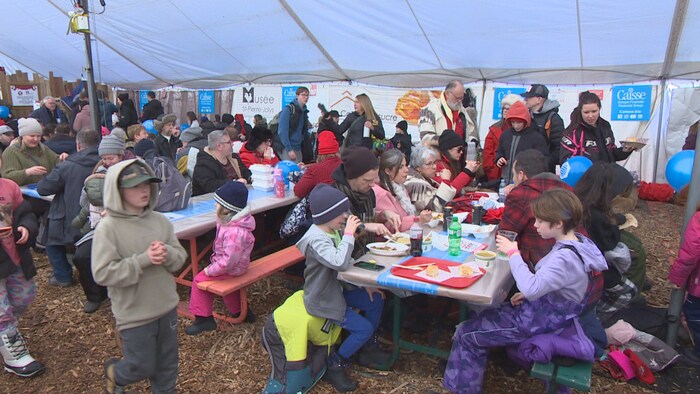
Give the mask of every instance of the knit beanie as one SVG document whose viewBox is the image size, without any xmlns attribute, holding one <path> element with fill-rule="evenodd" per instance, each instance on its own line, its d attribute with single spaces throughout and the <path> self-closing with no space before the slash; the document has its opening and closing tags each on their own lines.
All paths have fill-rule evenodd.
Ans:
<svg viewBox="0 0 700 394">
<path fill-rule="evenodd" d="M 189 127 L 181 133 L 180 137 L 180 141 L 189 143 L 190 142 L 197 138 L 201 137 L 202 135 L 202 128 L 198 127 Z"/>
<path fill-rule="evenodd" d="M 318 184 L 311 192 L 309 198 L 310 209 L 312 214 L 312 219 L 314 224 L 318 225 L 326 223 L 336 218 L 350 209 L 350 203 L 348 197 L 341 191 L 326 184 Z"/>
<path fill-rule="evenodd" d="M 162 129 L 167 123 L 171 123 L 175 124 L 175 123 L 177 119 L 175 115 L 173 114 L 166 114 L 168 115 L 164 115 L 161 121 L 155 121 L 154 124 L 156 130 L 160 133 Z"/>
<path fill-rule="evenodd" d="M 450 149 L 459 146 L 464 146 L 464 142 L 462 138 L 457 134 L 453 131 L 448 129 L 443 131 L 443 133 L 439 136 L 438 143 L 440 152 L 445 152 Z"/>
<path fill-rule="evenodd" d="M 516 102 L 522 102 L 522 100 L 521 96 L 514 94 L 507 94 L 501 101 L 501 108 L 506 105 L 511 106 Z"/>
<path fill-rule="evenodd" d="M 371 170 L 378 169 L 379 163 L 376 157 L 372 151 L 364 147 L 355 146 L 351 146 L 344 149 L 341 156 L 342 163 L 347 179 L 353 179 L 362 175 Z"/>
<path fill-rule="evenodd" d="M 43 134 L 41 125 L 36 119 L 32 118 L 20 118 L 18 121 L 19 136 L 37 135 L 41 135 Z"/>
<path fill-rule="evenodd" d="M 337 140 L 335 134 L 331 131 L 326 130 L 321 132 L 318 137 L 318 155 L 324 155 L 333 154 L 339 152 L 339 145 Z"/>
<path fill-rule="evenodd" d="M 111 132 L 110 134 L 125 141 L 126 139 L 126 134 L 124 130 L 118 127 L 115 127 Z"/>
<path fill-rule="evenodd" d="M 227 125 L 231 125 L 234 121 L 234 117 L 232 114 L 226 113 L 222 115 L 221 120 L 222 123 L 226 123 Z"/>
<path fill-rule="evenodd" d="M 116 155 L 124 155 L 125 147 L 125 141 L 117 136 L 113 135 L 109 135 L 102 138 L 98 148 L 98 152 L 99 156 L 111 154 Z"/>
<path fill-rule="evenodd" d="M 228 210 L 236 213 L 241 211 L 247 205 L 248 197 L 248 190 L 245 184 L 232 180 L 224 184 L 215 191 L 214 200 Z"/>
<path fill-rule="evenodd" d="M 404 131 L 405 133 L 407 130 L 408 124 L 406 120 L 402 120 L 396 124 L 396 128 L 398 128 Z"/>
<path fill-rule="evenodd" d="M 13 133 L 14 133 L 14 130 L 9 126 L 5 125 L 1 125 L 0 128 L 0 134 Z"/>
</svg>

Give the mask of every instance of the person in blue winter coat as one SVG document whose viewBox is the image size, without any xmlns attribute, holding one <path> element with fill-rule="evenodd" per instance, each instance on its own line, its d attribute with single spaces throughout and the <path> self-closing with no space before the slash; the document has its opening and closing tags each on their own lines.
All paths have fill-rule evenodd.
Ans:
<svg viewBox="0 0 700 394">
<path fill-rule="evenodd" d="M 475 317 L 459 325 L 453 339 L 453 344 L 444 376 L 444 386 L 453 392 L 466 393 L 481 393 L 489 348 L 493 347 L 516 346 L 536 335 L 550 333 L 570 326 L 573 319 L 577 319 L 582 312 L 596 302 L 602 292 L 602 281 L 599 272 L 608 268 L 602 254 L 592 241 L 574 230 L 582 221 L 583 211 L 580 201 L 573 192 L 560 188 L 556 188 L 545 192 L 531 204 L 536 219 L 535 227 L 542 238 L 557 240 L 551 252 L 541 259 L 532 273 L 520 254 L 517 243 L 498 235 L 496 241 L 499 251 L 508 254 L 511 271 L 520 292 L 513 295 L 510 301 L 497 308 L 484 311 Z"/>
</svg>

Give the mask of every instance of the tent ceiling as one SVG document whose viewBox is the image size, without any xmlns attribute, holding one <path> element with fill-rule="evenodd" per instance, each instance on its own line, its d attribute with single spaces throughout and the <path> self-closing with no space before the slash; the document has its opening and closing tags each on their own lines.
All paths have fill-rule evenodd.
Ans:
<svg viewBox="0 0 700 394">
<path fill-rule="evenodd" d="M 404 87 L 426 87 L 442 85 L 449 79 L 459 78 L 467 82 L 481 79 L 522 84 L 537 82 L 557 84 L 621 83 L 666 78 L 700 79 L 700 49 L 695 42 L 700 33 L 700 2 L 678 1 L 678 5 L 687 6 L 685 17 L 677 22 L 681 28 L 674 57 L 668 63 L 668 74 L 663 76 L 663 70 L 677 2 L 624 0 L 615 1 L 505 0 L 422 1 L 416 0 L 337 0 L 333 2 L 313 2 L 305 0 L 261 0 L 256 2 L 237 0 L 108 0 L 104 14 L 92 14 L 91 25 L 95 40 L 94 53 L 96 80 L 113 85 L 136 88 L 154 88 L 172 85 L 194 88 L 210 88 L 250 82 L 263 83 L 315 82 L 344 80 Z M 65 35 L 71 3 L 65 0 L 3 0 L 3 28 L 0 32 L 0 65 L 48 74 L 51 70 L 67 79 L 81 78 L 85 62 L 82 35 Z M 90 0 L 97 13 L 103 10 L 97 1 Z"/>
</svg>

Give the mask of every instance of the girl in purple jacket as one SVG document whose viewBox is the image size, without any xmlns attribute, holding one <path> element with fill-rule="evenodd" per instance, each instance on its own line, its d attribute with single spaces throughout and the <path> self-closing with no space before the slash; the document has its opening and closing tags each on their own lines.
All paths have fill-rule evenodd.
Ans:
<svg viewBox="0 0 700 394">
<path fill-rule="evenodd" d="M 500 236 L 496 240 L 499 251 L 508 254 L 511 271 L 519 290 L 509 301 L 497 308 L 484 311 L 474 318 L 460 324 L 453 338 L 453 345 L 444 376 L 444 386 L 454 392 L 465 393 L 481 393 L 485 369 L 489 349 L 493 347 L 516 346 L 536 335 L 551 333 L 561 328 L 569 327 L 574 319 L 578 317 L 590 301 L 595 301 L 596 287 L 600 281 L 595 279 L 595 272 L 607 269 L 606 261 L 594 243 L 574 230 L 582 220 L 583 212 L 580 201 L 571 191 L 557 188 L 545 192 L 531 204 L 535 219 L 535 227 L 542 238 L 557 240 L 552 250 L 538 262 L 533 274 L 520 255 L 517 243 Z"/>
<path fill-rule="evenodd" d="M 669 273 L 669 280 L 674 284 L 676 288 L 681 288 L 685 287 L 687 290 L 687 296 L 684 306 L 684 312 L 687 324 L 693 336 L 695 344 L 695 350 L 682 348 L 681 351 L 689 362 L 694 365 L 700 365 L 700 205 L 697 210 L 690 220 L 687 226 L 684 236 L 684 241 L 674 262 Z"/>
<path fill-rule="evenodd" d="M 255 239 L 253 233 L 255 226 L 255 221 L 247 204 L 248 190 L 245 184 L 237 181 L 229 181 L 216 190 L 214 197 L 216 203 L 217 225 L 216 236 L 213 246 L 213 253 L 210 259 L 210 264 L 195 276 L 192 284 L 189 308 L 191 313 L 196 317 L 195 323 L 185 329 L 187 335 L 196 335 L 206 331 L 214 331 L 217 326 L 212 314 L 213 300 L 214 294 L 198 289 L 197 284 L 206 281 L 213 281 L 226 279 L 231 276 L 239 276 L 244 274 L 248 268 Z M 235 317 L 240 315 L 241 308 L 240 291 L 236 291 L 222 298 L 229 312 Z M 250 322 L 255 321 L 255 316 L 249 308 L 245 321 Z"/>
</svg>

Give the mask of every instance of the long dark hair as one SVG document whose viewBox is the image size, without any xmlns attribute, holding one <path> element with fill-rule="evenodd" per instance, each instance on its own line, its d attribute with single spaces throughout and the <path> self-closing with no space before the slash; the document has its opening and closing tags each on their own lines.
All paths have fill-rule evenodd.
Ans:
<svg viewBox="0 0 700 394">
<path fill-rule="evenodd" d="M 567 131 L 575 130 L 583 121 L 581 112 L 584 105 L 589 104 L 596 104 L 599 109 L 601 108 L 601 101 L 598 95 L 589 91 L 584 91 L 579 94 L 579 101 L 578 105 L 572 112 L 570 116 L 571 124 L 567 127 Z"/>
<path fill-rule="evenodd" d="M 390 192 L 395 198 L 396 196 L 393 189 L 391 176 L 386 171 L 388 168 L 392 174 L 396 173 L 401 167 L 403 160 L 405 160 L 405 156 L 399 149 L 391 149 L 382 153 L 379 162 L 379 186 Z"/>
<path fill-rule="evenodd" d="M 585 214 L 586 221 L 590 218 L 590 211 L 592 208 L 601 211 L 607 218 L 612 219 L 613 184 L 614 174 L 613 165 L 603 162 L 595 162 L 578 181 L 574 187 L 575 193 L 581 201 Z"/>
</svg>

